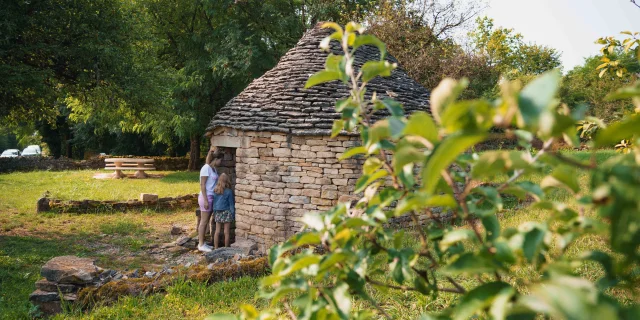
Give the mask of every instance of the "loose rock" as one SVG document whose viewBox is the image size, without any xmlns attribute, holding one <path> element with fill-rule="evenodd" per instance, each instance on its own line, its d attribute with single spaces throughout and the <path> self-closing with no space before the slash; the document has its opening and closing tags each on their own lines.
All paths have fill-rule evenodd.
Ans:
<svg viewBox="0 0 640 320">
<path fill-rule="evenodd" d="M 206 257 L 207 262 L 213 262 L 219 260 L 217 259 L 221 259 L 224 261 L 231 259 L 236 255 L 244 255 L 242 249 L 230 247 L 222 247 L 224 248 L 219 248 L 205 254 L 205 259 Z"/>
<path fill-rule="evenodd" d="M 258 246 L 255 241 L 250 240 L 245 238 L 236 238 L 236 241 L 229 247 L 240 249 L 244 255 L 248 255 L 252 253 L 252 251 L 256 251 L 258 250 Z"/>
<path fill-rule="evenodd" d="M 60 257 L 56 257 L 48 261 L 41 269 L 41 275 L 45 277 L 47 280 L 63 284 L 81 284 L 79 285 L 89 284 L 97 281 L 98 279 L 99 268 L 94 264 L 94 260 L 89 258 L 81 258 L 73 256 L 62 256 Z"/>
</svg>

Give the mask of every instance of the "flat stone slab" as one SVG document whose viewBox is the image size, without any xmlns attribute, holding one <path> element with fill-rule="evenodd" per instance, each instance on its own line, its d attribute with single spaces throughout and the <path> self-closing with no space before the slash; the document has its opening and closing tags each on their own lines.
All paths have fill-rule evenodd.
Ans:
<svg viewBox="0 0 640 320">
<path fill-rule="evenodd" d="M 66 293 L 70 293 L 78 291 L 80 287 L 70 284 L 59 284 L 55 282 L 49 281 L 45 278 L 38 280 L 35 284 L 36 288 L 43 291 L 49 292 L 53 292 L 57 293 L 59 292 Z"/>
<path fill-rule="evenodd" d="M 74 256 L 60 256 L 49 260 L 41 269 L 41 275 L 49 281 L 61 284 L 78 284 L 82 285 L 96 282 L 101 271 L 95 264 L 93 259 L 87 258 L 82 258 Z"/>
<path fill-rule="evenodd" d="M 159 198 L 157 194 L 141 193 L 139 199 L 141 201 L 145 202 L 149 202 L 158 201 Z"/>
<path fill-rule="evenodd" d="M 38 289 L 34 291 L 29 295 L 29 300 L 33 302 L 44 302 L 59 301 L 60 299 L 59 293 L 55 292 L 53 292 L 43 291 Z"/>
<path fill-rule="evenodd" d="M 236 238 L 236 241 L 232 244 L 229 246 L 232 248 L 242 249 L 242 254 L 247 255 L 249 255 L 258 250 L 258 246 L 257 243 L 251 240 L 244 238 Z"/>
<path fill-rule="evenodd" d="M 218 259 L 222 259 L 224 261 L 231 259 L 237 255 L 243 255 L 243 250 L 239 248 L 227 247 L 222 247 L 224 248 L 219 248 L 205 254 L 206 261 L 210 263 L 218 261 Z"/>
</svg>

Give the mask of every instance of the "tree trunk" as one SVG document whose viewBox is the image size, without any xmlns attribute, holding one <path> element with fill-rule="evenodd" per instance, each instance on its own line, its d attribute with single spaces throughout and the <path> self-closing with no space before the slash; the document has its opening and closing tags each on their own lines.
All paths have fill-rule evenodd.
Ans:
<svg viewBox="0 0 640 320">
<path fill-rule="evenodd" d="M 189 164 L 188 169 L 191 171 L 197 171 L 199 166 L 200 150 L 200 136 L 198 135 L 192 135 L 190 138 L 190 145 Z"/>
</svg>

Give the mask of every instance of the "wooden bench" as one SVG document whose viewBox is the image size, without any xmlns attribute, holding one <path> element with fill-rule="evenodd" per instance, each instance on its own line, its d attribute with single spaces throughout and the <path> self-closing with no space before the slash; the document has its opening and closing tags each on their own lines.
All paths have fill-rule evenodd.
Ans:
<svg viewBox="0 0 640 320">
<path fill-rule="evenodd" d="M 105 170 L 115 170 L 113 177 L 118 179 L 126 177 L 126 175 L 122 173 L 122 170 L 136 170 L 134 176 L 137 178 L 146 178 L 148 177 L 145 171 L 156 170 L 153 165 L 154 159 L 123 158 L 108 158 L 104 160 L 106 165 Z"/>
</svg>

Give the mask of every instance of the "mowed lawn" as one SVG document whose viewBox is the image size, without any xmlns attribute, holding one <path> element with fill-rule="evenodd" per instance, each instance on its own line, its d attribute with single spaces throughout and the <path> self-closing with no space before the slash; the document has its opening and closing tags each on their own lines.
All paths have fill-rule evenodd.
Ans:
<svg viewBox="0 0 640 320">
<path fill-rule="evenodd" d="M 96 257 L 100 266 L 111 268 L 136 268 L 158 262 L 149 260 L 139 252 L 144 244 L 171 242 L 170 229 L 174 224 L 192 227 L 195 223 L 194 210 L 182 210 L 158 212 L 148 211 L 139 211 L 123 213 L 73 214 L 35 213 L 36 202 L 47 190 L 52 198 L 80 200 L 86 199 L 99 200 L 120 200 L 137 199 L 140 193 L 154 193 L 162 197 L 198 193 L 198 172 L 156 172 L 164 177 L 157 179 L 137 179 L 105 180 L 93 179 L 94 175 L 105 171 L 70 171 L 56 172 L 41 171 L 37 172 L 0 174 L 0 319 L 20 319 L 29 318 L 30 304 L 27 297 L 34 288 L 34 283 L 40 278 L 39 269 L 50 258 L 61 255 L 72 255 Z"/>
<path fill-rule="evenodd" d="M 14 181 L 31 178 L 25 175 L 40 176 L 44 178 L 57 177 L 58 183 L 37 184 L 38 193 L 48 190 L 57 197 L 76 198 L 75 194 L 88 195 L 77 190 L 93 190 L 98 196 L 87 198 L 104 199 L 113 197 L 121 199 L 135 198 L 139 192 L 156 192 L 162 196 L 184 194 L 183 190 L 197 191 L 197 174 L 183 173 L 168 174 L 165 180 L 131 181 L 94 181 L 90 179 L 92 172 L 73 172 L 57 173 L 36 173 L 0 175 L 0 222 L 17 221 L 18 226 L 6 230 L 0 229 L 0 316 L 9 319 L 27 317 L 29 306 L 27 296 L 33 289 L 33 284 L 39 277 L 38 272 L 42 263 L 51 257 L 63 254 L 72 254 L 97 257 L 106 266 L 114 265 L 119 267 L 144 265 L 146 261 L 133 259 L 122 261 L 104 261 L 109 255 L 96 255 L 96 251 L 90 248 L 104 244 L 105 238 L 121 247 L 123 252 L 135 252 L 146 240 L 161 241 L 167 237 L 168 229 L 172 223 L 192 223 L 193 212 L 171 213 L 134 212 L 123 214 L 64 215 L 36 215 L 33 210 L 38 194 L 25 200 L 15 199 L 5 203 L 5 198 L 20 194 Z M 237 281 L 207 285 L 187 282 L 170 287 L 167 293 L 145 297 L 127 297 L 110 306 L 98 307 L 86 314 L 76 309 L 58 316 L 57 319 L 171 319 L 175 318 L 200 319 L 214 312 L 236 312 L 238 303 L 250 303 L 264 308 L 268 303 L 255 297 L 260 279 L 244 278 Z M 371 294 L 392 317 L 403 319 L 414 319 L 424 312 L 441 310 L 458 298 L 453 294 L 441 294 L 436 299 L 409 291 L 390 290 L 383 292 L 370 288 Z M 502 227 L 515 227 L 527 221 L 542 221 L 549 217 L 549 211 L 531 208 L 514 200 L 505 199 L 505 210 L 500 214 Z M 571 255 L 576 255 L 585 250 L 594 249 L 606 251 L 606 240 L 599 236 L 591 235 L 579 239 L 567 252 Z M 577 272 L 594 281 L 604 273 L 596 263 L 584 264 Z M 569 192 L 558 190 L 549 195 L 550 200 L 565 201 L 575 209 L 575 202 Z M 517 268 L 512 272 L 532 280 L 538 279 L 538 273 L 531 269 Z M 610 294 L 625 303 L 636 300 L 625 292 L 611 290 Z M 599 164 L 615 154 L 613 151 L 601 151 L 596 154 L 596 159 Z M 587 152 L 566 152 L 570 156 L 583 160 L 589 159 L 591 154 Z M 368 303 L 354 299 L 354 307 L 358 309 L 372 309 Z M 459 279 L 464 286 L 478 285 L 478 278 Z M 589 182 L 585 174 L 579 177 L 581 188 L 587 189 Z M 523 178 L 539 182 L 544 175 L 538 174 Z M 121 186 L 119 190 L 109 191 L 105 195 L 104 187 Z M 409 238 L 406 245 L 416 245 L 419 240 Z M 596 217 L 596 212 L 586 212 L 588 216 Z M 557 252 L 557 248 L 551 247 L 552 253 Z M 113 235 L 104 238 L 105 232 Z M 9 181 L 13 187 L 4 184 Z M 513 284 L 524 290 L 519 284 Z M 4 310 L 10 310 L 6 316 Z"/>
</svg>

